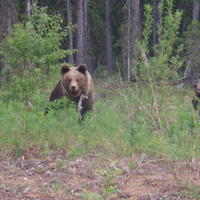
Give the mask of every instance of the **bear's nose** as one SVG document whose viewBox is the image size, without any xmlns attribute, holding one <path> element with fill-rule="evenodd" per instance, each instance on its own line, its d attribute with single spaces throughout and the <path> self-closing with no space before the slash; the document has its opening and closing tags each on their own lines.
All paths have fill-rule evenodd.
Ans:
<svg viewBox="0 0 200 200">
<path fill-rule="evenodd" d="M 71 90 L 74 91 L 76 90 L 76 87 L 75 86 L 71 86 Z"/>
</svg>

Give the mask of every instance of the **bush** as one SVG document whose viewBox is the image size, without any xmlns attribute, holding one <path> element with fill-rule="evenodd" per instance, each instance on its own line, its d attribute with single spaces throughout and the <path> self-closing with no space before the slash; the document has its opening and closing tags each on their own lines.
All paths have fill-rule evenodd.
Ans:
<svg viewBox="0 0 200 200">
<path fill-rule="evenodd" d="M 25 70 L 32 72 L 36 67 L 41 69 L 47 73 L 51 65 L 56 65 L 60 59 L 65 58 L 67 54 L 74 53 L 68 50 L 61 49 L 61 43 L 67 35 L 69 29 L 73 29 L 73 27 L 67 27 L 63 30 L 62 25 L 63 21 L 60 15 L 49 16 L 46 12 L 47 10 L 45 7 L 41 8 L 37 6 L 37 2 L 33 0 L 31 8 L 32 14 L 29 21 L 15 25 L 9 29 L 9 33 L 6 35 L 1 48 L 0 49 L 0 55 L 2 55 L 2 61 L 13 71 L 11 72 L 18 76 L 21 76 Z"/>
<path fill-rule="evenodd" d="M 159 11 L 161 15 L 160 21 L 158 24 L 158 43 L 153 46 L 153 48 L 150 48 L 151 44 L 153 19 L 152 14 L 152 8 L 149 4 L 145 6 L 145 17 L 146 19 L 144 24 L 144 28 L 142 32 L 142 38 L 137 41 L 138 50 L 140 55 L 137 61 L 137 67 L 132 70 L 134 70 L 134 74 L 138 76 L 147 80 L 150 78 L 154 81 L 166 80 L 178 77 L 178 72 L 183 63 L 180 57 L 180 53 L 183 49 L 183 45 L 178 43 L 179 38 L 178 35 L 179 26 L 181 22 L 182 11 L 177 11 L 173 14 L 173 2 L 168 0 L 169 1 L 162 1 L 159 5 Z M 146 55 L 149 68 L 147 68 L 146 63 L 144 66 L 144 59 L 140 52 L 144 52 Z M 156 56 L 152 56 L 153 53 Z"/>
</svg>

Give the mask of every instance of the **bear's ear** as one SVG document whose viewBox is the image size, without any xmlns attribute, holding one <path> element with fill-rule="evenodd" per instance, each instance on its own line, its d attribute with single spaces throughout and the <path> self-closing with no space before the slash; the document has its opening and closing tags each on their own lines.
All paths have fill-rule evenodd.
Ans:
<svg viewBox="0 0 200 200">
<path fill-rule="evenodd" d="M 69 66 L 68 66 L 65 64 L 64 63 L 61 67 L 61 72 L 63 75 L 69 71 L 70 70 Z"/>
<path fill-rule="evenodd" d="M 85 64 L 81 64 L 78 68 L 78 71 L 84 74 L 86 73 L 87 67 Z"/>
</svg>

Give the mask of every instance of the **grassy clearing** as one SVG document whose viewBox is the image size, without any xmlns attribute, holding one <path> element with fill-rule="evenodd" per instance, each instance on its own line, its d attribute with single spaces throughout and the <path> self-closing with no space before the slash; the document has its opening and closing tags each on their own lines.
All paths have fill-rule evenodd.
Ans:
<svg viewBox="0 0 200 200">
<path fill-rule="evenodd" d="M 154 95 L 152 95 L 152 89 L 147 85 L 128 87 L 118 87 L 114 82 L 96 84 L 95 91 L 95 97 L 94 112 L 88 115 L 83 124 L 77 124 L 79 116 L 75 108 L 72 106 L 56 113 L 51 112 L 45 117 L 44 112 L 48 99 L 48 94 L 40 90 L 36 90 L 32 96 L 28 97 L 28 101 L 32 103 L 32 107 L 18 100 L 11 99 L 6 102 L 3 91 L 0 103 L 0 119 L 1 123 L 0 134 L 0 151 L 1 157 L 8 155 L 19 157 L 28 150 L 33 148 L 37 149 L 41 156 L 46 157 L 54 150 L 64 153 L 68 156 L 73 157 L 77 157 L 83 155 L 93 154 L 105 157 L 117 157 L 132 156 L 133 154 L 144 153 L 151 157 L 159 157 L 170 159 L 185 159 L 189 161 L 200 156 L 200 147 L 198 144 L 200 137 L 200 127 L 198 113 L 193 111 L 191 100 L 194 92 L 190 89 L 183 89 L 173 86 L 163 86 L 154 88 Z"/>
</svg>

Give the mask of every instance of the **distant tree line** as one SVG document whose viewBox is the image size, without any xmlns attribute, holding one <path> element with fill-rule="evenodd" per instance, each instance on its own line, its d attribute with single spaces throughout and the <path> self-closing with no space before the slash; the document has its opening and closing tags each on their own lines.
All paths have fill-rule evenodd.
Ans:
<svg viewBox="0 0 200 200">
<path fill-rule="evenodd" d="M 60 58 L 63 62 L 67 62 L 77 66 L 82 63 L 86 64 L 92 74 L 99 73 L 103 71 L 110 75 L 120 72 L 124 79 L 130 80 L 133 75 L 140 77 L 146 73 L 142 71 L 142 50 L 145 51 L 147 58 L 152 66 L 158 64 L 157 68 L 153 69 L 163 74 L 162 70 L 156 70 L 160 67 L 166 67 L 165 72 L 174 70 L 178 73 L 179 77 L 190 77 L 194 81 L 199 78 L 200 70 L 199 64 L 200 60 L 199 52 L 200 48 L 200 35 L 199 12 L 200 0 L 75 0 L 40 0 L 36 1 L 32 0 L 0 0 L 0 45 L 2 46 L 4 40 L 9 33 L 9 27 L 19 23 L 29 21 L 32 15 L 31 6 L 34 1 L 40 7 L 47 7 L 47 12 L 50 17 L 59 14 L 63 21 L 61 28 L 64 29 L 71 26 L 74 28 L 68 30 L 68 33 L 61 44 L 61 48 L 65 50 L 69 49 L 72 53 Z M 6 63 L 3 54 L 1 54 L 1 72 L 5 67 Z M 159 74 L 157 80 L 162 78 Z M 31 63 L 26 63 L 28 67 Z M 169 28 L 172 28 L 170 33 Z"/>
</svg>

